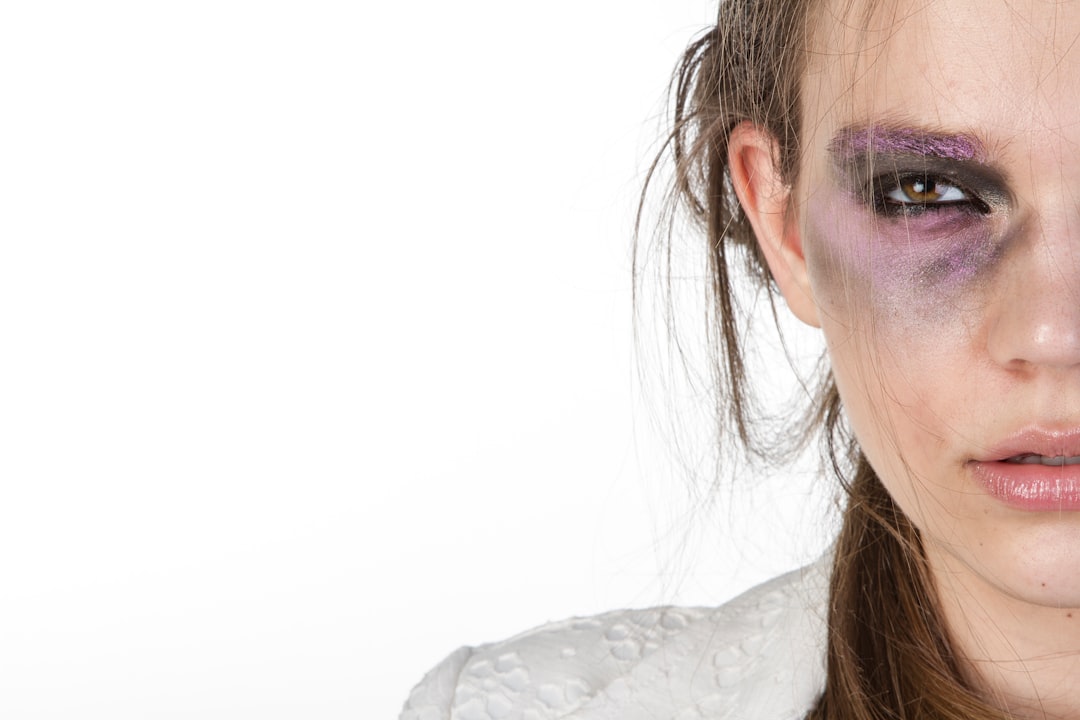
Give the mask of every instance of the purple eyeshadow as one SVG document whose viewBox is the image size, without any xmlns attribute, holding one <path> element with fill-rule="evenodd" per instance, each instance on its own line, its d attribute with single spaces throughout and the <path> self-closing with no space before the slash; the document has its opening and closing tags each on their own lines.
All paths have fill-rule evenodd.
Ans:
<svg viewBox="0 0 1080 720">
<path fill-rule="evenodd" d="M 985 154 L 983 144 L 971 135 L 937 133 L 909 128 L 894 128 L 881 126 L 843 128 L 830 142 L 829 151 L 840 161 L 849 162 L 856 158 L 882 154 L 893 154 L 914 155 L 956 160 L 970 160 L 982 158 Z"/>
</svg>

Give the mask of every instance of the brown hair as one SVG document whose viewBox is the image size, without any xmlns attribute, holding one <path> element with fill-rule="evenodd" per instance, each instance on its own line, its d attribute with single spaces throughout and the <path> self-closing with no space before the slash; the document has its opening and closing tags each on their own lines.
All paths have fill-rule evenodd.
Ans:
<svg viewBox="0 0 1080 720">
<path fill-rule="evenodd" d="M 708 245 L 712 321 L 717 339 L 714 371 L 721 394 L 722 419 L 751 454 L 762 456 L 753 391 L 747 377 L 740 315 L 735 312 L 735 287 L 732 264 L 743 260 L 746 272 L 774 304 L 776 290 L 752 230 L 734 195 L 728 165 L 728 140 L 734 128 L 746 121 L 766 130 L 776 141 L 778 166 L 786 182 L 793 185 L 799 169 L 801 117 L 800 94 L 814 14 L 821 0 L 721 0 L 717 24 L 688 47 L 674 76 L 672 91 L 674 127 L 646 181 L 646 189 L 669 154 L 675 163 L 671 207 L 682 206 L 703 231 Z M 826 687 L 810 717 L 816 720 L 854 720 L 920 718 L 1005 718 L 1001 712 L 986 704 L 967 680 L 944 625 L 918 532 L 895 504 L 843 423 L 841 400 L 828 371 L 811 395 L 799 436 L 804 440 L 820 432 L 824 457 L 847 494 L 830 587 Z"/>
</svg>

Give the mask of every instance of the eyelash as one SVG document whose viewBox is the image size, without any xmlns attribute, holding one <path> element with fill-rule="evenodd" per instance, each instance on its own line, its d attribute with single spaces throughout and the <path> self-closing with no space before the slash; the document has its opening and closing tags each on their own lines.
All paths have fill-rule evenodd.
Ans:
<svg viewBox="0 0 1080 720">
<path fill-rule="evenodd" d="M 976 195 L 946 176 L 923 172 L 904 173 L 893 172 L 879 176 L 872 181 L 872 200 L 875 211 L 880 215 L 909 217 L 930 212 L 938 212 L 949 209 L 956 210 L 966 210 L 980 214 L 990 213 L 990 207 Z M 962 197 L 943 200 L 920 201 L 912 198 L 903 186 L 921 184 L 925 187 L 945 188 L 945 192 L 939 193 L 943 197 L 958 194 Z M 908 200 L 898 199 L 892 195 L 906 196 Z"/>
</svg>

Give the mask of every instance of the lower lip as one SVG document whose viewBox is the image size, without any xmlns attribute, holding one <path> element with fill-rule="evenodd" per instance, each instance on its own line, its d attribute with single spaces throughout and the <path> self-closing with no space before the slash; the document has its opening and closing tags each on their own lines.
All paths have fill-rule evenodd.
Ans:
<svg viewBox="0 0 1080 720">
<path fill-rule="evenodd" d="M 1052 466 L 998 462 L 974 462 L 972 466 L 974 476 L 990 495 L 1010 506 L 1021 510 L 1037 512 L 1055 512 L 1080 511 L 1080 465 Z"/>
</svg>

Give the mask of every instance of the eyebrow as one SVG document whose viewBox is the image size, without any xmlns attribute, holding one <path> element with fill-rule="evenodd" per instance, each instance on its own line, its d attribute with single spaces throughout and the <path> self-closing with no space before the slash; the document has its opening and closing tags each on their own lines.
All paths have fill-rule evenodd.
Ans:
<svg viewBox="0 0 1080 720">
<path fill-rule="evenodd" d="M 835 134 L 828 146 L 829 152 L 837 162 L 846 163 L 856 159 L 879 154 L 912 155 L 950 160 L 984 160 L 987 154 L 983 143 L 973 135 L 961 133 L 955 134 L 936 132 L 915 128 L 880 126 L 847 126 Z"/>
</svg>

